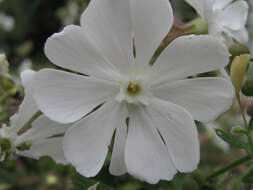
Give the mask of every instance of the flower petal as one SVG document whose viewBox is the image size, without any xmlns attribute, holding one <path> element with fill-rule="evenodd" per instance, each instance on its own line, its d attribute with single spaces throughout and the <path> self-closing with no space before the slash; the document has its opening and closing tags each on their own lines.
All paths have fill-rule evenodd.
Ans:
<svg viewBox="0 0 253 190">
<path fill-rule="evenodd" d="M 69 124 L 60 124 L 50 120 L 46 117 L 43 115 L 39 117 L 39 118 L 32 122 L 32 128 L 31 128 L 17 138 L 17 142 L 15 143 L 21 143 L 26 141 L 30 141 L 34 142 L 45 139 L 51 137 L 55 135 L 63 134 L 71 125 Z"/>
<path fill-rule="evenodd" d="M 45 47 L 45 53 L 50 60 L 55 64 L 61 67 L 77 72 L 101 78 L 110 78 L 110 74 L 114 72 L 113 71 L 114 67 L 104 59 L 101 53 L 99 53 L 95 46 L 90 42 L 89 38 L 86 33 L 85 30 L 78 26 L 72 25 L 66 27 L 59 33 L 57 33 L 48 38 Z"/>
<path fill-rule="evenodd" d="M 176 169 L 182 172 L 190 172 L 196 169 L 199 162 L 200 156 L 200 150 L 197 129 L 193 119 L 189 112 L 180 106 L 161 100 L 157 99 L 152 99 L 147 109 L 150 116 L 155 125 L 160 132 L 165 142 Z"/>
<path fill-rule="evenodd" d="M 28 122 L 35 113 L 39 111 L 39 109 L 36 103 L 31 95 L 31 93 L 27 87 L 27 82 L 34 79 L 31 77 L 33 77 L 35 72 L 28 70 L 30 71 L 26 71 L 22 72 L 21 76 L 22 82 L 25 88 L 25 96 L 22 103 L 19 107 L 19 109 L 17 113 L 10 118 L 12 128 L 17 132 Z"/>
<path fill-rule="evenodd" d="M 84 12 L 81 18 L 81 24 L 84 29 L 93 43 L 102 55 L 110 62 L 120 71 L 123 73 L 129 72 L 129 70 L 134 63 L 133 52 L 133 45 L 131 16 L 131 12 L 129 0 L 92 0 Z"/>
<path fill-rule="evenodd" d="M 93 177 L 99 172 L 102 167 L 108 151 L 108 147 L 110 144 L 115 128 L 122 124 L 125 120 L 127 116 L 125 114 L 125 107 L 117 102 L 113 101 L 106 103 L 103 106 L 93 113 L 92 113 L 85 118 L 81 120 L 66 132 L 63 143 L 63 147 L 66 159 L 75 166 L 78 172 L 86 177 Z"/>
<path fill-rule="evenodd" d="M 134 38 L 134 42 L 136 49 L 136 63 L 140 68 L 149 63 L 156 50 L 162 41 L 171 29 L 174 19 L 172 9 L 169 0 L 130 0 L 131 4 L 133 19 Z"/>
<path fill-rule="evenodd" d="M 169 45 L 158 59 L 152 69 L 153 70 L 150 77 L 154 86 L 163 83 L 165 83 L 172 80 L 185 78 L 192 75 L 196 74 L 220 69 L 226 66 L 229 62 L 229 53 L 226 46 L 222 42 L 216 38 L 208 35 L 200 36 L 191 35 L 187 36 L 180 37 L 175 40 Z"/>
<path fill-rule="evenodd" d="M 129 173 L 134 176 L 149 183 L 154 184 L 161 180 L 171 180 L 175 174 L 176 170 L 172 162 L 167 149 L 161 138 L 156 130 L 153 125 L 152 121 L 141 107 L 131 106 L 129 112 L 129 126 L 128 135 L 126 143 L 125 157 L 126 165 L 128 172 Z"/>
<path fill-rule="evenodd" d="M 48 69 L 43 69 L 38 72 L 31 83 L 31 89 L 33 89 L 33 94 L 36 101 L 41 111 L 52 120 L 56 121 L 60 123 L 71 123 L 80 119 L 90 112 L 94 108 L 107 100 L 117 93 L 119 90 L 116 84 L 103 80 L 97 79 L 96 78 L 83 76 L 66 72 Z"/>
<path fill-rule="evenodd" d="M 43 156 L 48 156 L 54 159 L 56 163 L 67 164 L 69 163 L 65 160 L 65 159 L 62 146 L 63 137 L 54 137 L 56 138 L 46 139 L 45 139 L 38 141 L 33 142 L 32 145 L 31 149 L 28 151 L 17 152 L 19 153 L 17 154 L 28 157 L 35 159 L 38 159 Z"/>
<path fill-rule="evenodd" d="M 118 126 L 116 130 L 114 143 L 113 148 L 110 165 L 109 169 L 110 173 L 117 176 L 125 174 L 127 171 L 126 169 L 124 157 L 126 140 L 127 136 L 127 129 L 126 122 L 127 110 L 121 110 L 124 111 L 124 114 L 122 114 L 122 122 L 121 120 L 119 124 L 118 122 Z"/>
<path fill-rule="evenodd" d="M 191 5 L 202 18 L 206 19 L 208 12 L 207 14 L 207 10 L 212 10 L 213 6 L 215 0 L 186 0 L 187 3 Z"/>
<path fill-rule="evenodd" d="M 246 25 L 248 15 L 248 11 L 249 7 L 246 1 L 242 0 L 234 2 L 230 5 L 222 12 L 222 17 L 221 15 L 222 20 L 221 21 L 222 25 L 233 30 L 239 30 Z"/>
<path fill-rule="evenodd" d="M 238 42 L 243 44 L 247 44 L 249 41 L 249 35 L 247 30 L 244 26 L 242 29 L 238 30 L 231 30 L 227 29 L 226 32 L 231 36 Z"/>
<path fill-rule="evenodd" d="M 179 105 L 183 107 L 187 110 L 193 115 L 194 119 L 203 122 L 209 122 L 215 120 L 218 116 L 226 111 L 232 104 L 235 95 L 234 88 L 232 84 L 229 80 L 221 78 L 198 78 L 192 79 L 181 80 L 162 85 L 154 89 L 154 94 L 161 99 L 169 101 Z"/>
<path fill-rule="evenodd" d="M 229 5 L 233 0 L 215 0 L 214 7 L 214 9 L 222 9 Z"/>
</svg>

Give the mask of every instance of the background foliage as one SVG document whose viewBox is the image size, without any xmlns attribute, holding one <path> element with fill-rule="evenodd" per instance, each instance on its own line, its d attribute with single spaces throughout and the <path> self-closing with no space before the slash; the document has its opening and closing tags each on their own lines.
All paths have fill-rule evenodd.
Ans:
<svg viewBox="0 0 253 190">
<path fill-rule="evenodd" d="M 74 168 L 70 166 L 57 165 L 49 158 L 42 158 L 38 161 L 26 158 L 19 158 L 14 161 L 6 161 L 0 164 L 0 190 L 72 190 L 84 190 L 99 181 L 98 190 L 187 190 L 208 189 L 227 190 L 252 189 L 253 175 L 249 175 L 243 179 L 238 177 L 245 173 L 251 162 L 239 167 L 207 183 L 204 179 L 216 168 L 225 165 L 235 159 L 246 153 L 235 147 L 230 148 L 227 144 L 221 142 L 214 134 L 211 130 L 207 130 L 202 124 L 198 124 L 200 134 L 201 152 L 201 162 L 198 169 L 194 172 L 190 174 L 178 174 L 174 180 L 170 182 L 163 181 L 156 185 L 151 185 L 139 181 L 128 175 L 117 177 L 111 176 L 108 171 L 109 163 L 109 155 L 104 167 L 97 177 L 90 179 L 86 179 L 76 173 Z M 56 32 L 61 30 L 65 25 L 74 23 L 79 25 L 79 19 L 80 15 L 87 5 L 89 0 L 3 0 L 0 4 L 0 52 L 6 53 L 10 64 L 10 72 L 17 77 L 17 82 L 19 79 L 19 73 L 25 68 L 37 69 L 47 67 L 54 67 L 46 58 L 43 52 L 44 43 L 49 36 Z M 237 125 L 241 123 L 240 115 L 235 111 L 238 107 L 235 104 L 232 109 L 221 117 L 214 125 L 217 127 L 229 132 L 233 125 Z M 10 99 L 0 106 L 0 122 L 8 122 L 7 118 L 16 111 L 18 105 L 22 99 L 22 94 L 17 94 L 13 95 Z M 176 18 L 183 22 L 187 22 L 196 17 L 194 10 L 181 0 L 174 0 L 172 3 L 174 7 Z M 249 21 L 249 28 L 253 35 L 253 15 Z"/>
</svg>

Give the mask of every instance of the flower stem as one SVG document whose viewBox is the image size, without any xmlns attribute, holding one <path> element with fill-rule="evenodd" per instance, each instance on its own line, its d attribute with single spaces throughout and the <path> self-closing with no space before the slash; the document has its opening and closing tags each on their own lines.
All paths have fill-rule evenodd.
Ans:
<svg viewBox="0 0 253 190">
<path fill-rule="evenodd" d="M 250 134 L 250 132 L 246 118 L 245 113 L 242 106 L 240 99 L 240 95 L 237 95 L 237 100 L 239 104 L 240 109 L 243 119 L 244 125 L 247 131 L 247 136 L 248 142 L 251 148 L 252 150 L 253 148 L 253 144 Z"/>
<path fill-rule="evenodd" d="M 248 126 L 245 114 L 243 108 L 242 103 L 241 105 L 240 95 L 236 95 L 238 96 L 236 97 L 240 108 L 240 111 L 242 115 L 245 128 L 248 129 Z"/>
<path fill-rule="evenodd" d="M 243 163 L 244 163 L 250 160 L 252 158 L 248 155 L 246 156 L 245 156 L 239 159 L 232 162 L 226 166 L 217 170 L 208 176 L 206 177 L 206 181 L 208 181 L 228 171 L 242 164 Z"/>
</svg>

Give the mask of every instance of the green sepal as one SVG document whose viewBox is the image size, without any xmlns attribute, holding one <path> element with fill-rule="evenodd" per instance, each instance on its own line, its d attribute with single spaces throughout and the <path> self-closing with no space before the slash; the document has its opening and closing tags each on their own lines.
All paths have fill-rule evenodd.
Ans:
<svg viewBox="0 0 253 190">
<path fill-rule="evenodd" d="M 246 96 L 253 96 L 253 76 L 250 77 L 245 81 L 243 86 L 241 90 L 242 93 Z"/>
<path fill-rule="evenodd" d="M 245 135 L 246 134 L 247 136 L 248 131 L 241 127 L 241 126 L 238 125 L 231 128 L 231 134 L 238 135 Z"/>
<path fill-rule="evenodd" d="M 238 136 L 234 135 L 233 135 L 230 133 L 224 131 L 220 129 L 215 129 L 217 135 L 226 142 L 233 147 L 235 147 L 243 149 L 247 149 L 247 143 L 244 142 L 238 139 Z"/>
<path fill-rule="evenodd" d="M 232 56 L 231 55 L 232 60 L 235 56 L 240 56 L 242 54 L 250 54 L 250 50 L 248 46 L 249 45 L 243 44 L 233 44 L 233 45 L 229 47 L 229 52 L 230 52 Z"/>
<path fill-rule="evenodd" d="M 75 173 L 73 177 L 72 178 L 73 184 L 75 188 L 74 188 L 75 190 L 78 189 L 88 189 L 88 188 L 96 183 L 98 183 L 98 181 L 97 181 L 93 179 L 89 179 L 82 176 L 76 173 Z M 100 185 L 98 185 L 96 190 L 114 190 L 113 188 L 99 181 L 99 184 Z"/>
</svg>

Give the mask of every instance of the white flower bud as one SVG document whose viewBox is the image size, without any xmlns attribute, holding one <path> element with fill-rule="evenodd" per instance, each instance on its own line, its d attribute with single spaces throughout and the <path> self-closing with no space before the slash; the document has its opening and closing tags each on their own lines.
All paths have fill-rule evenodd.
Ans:
<svg viewBox="0 0 253 190">
<path fill-rule="evenodd" d="M 9 71 L 9 63 L 8 62 L 5 54 L 0 54 L 0 75 L 6 75 Z"/>
<path fill-rule="evenodd" d="M 99 184 L 100 183 L 96 183 L 96 184 L 87 189 L 88 190 L 96 190 L 96 189 Z"/>
</svg>

